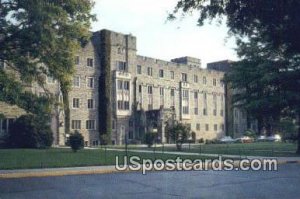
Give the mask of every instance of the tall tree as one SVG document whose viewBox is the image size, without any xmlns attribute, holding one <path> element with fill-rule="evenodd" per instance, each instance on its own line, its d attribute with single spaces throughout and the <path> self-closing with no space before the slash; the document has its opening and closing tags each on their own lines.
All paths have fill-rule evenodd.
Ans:
<svg viewBox="0 0 300 199">
<path fill-rule="evenodd" d="M 90 13 L 93 5 L 92 0 L 72 0 L 68 1 L 60 0 L 0 0 L 0 61 L 3 61 L 19 74 L 21 81 L 28 82 L 36 81 L 42 87 L 45 82 L 45 75 L 53 77 L 59 81 L 63 97 L 66 121 L 65 127 L 67 132 L 69 131 L 69 117 L 68 94 L 71 78 L 74 71 L 74 55 L 80 46 L 87 42 L 90 35 L 89 30 L 91 20 L 95 20 L 95 16 Z M 0 90 L 7 90 L 14 78 L 0 78 Z M 20 105 L 21 101 L 9 101 L 14 104 Z M 5 71 L 1 70 L 4 76 L 9 77 Z M 7 101 L 7 98 L 1 96 L 1 100 Z M 1 95 L 6 92 L 0 92 Z M 20 92 L 23 92 L 21 88 Z"/>
<path fill-rule="evenodd" d="M 263 77 L 257 86 L 263 86 L 262 92 L 256 92 L 262 95 L 263 99 L 267 99 L 271 97 L 267 104 L 260 104 L 267 107 L 271 103 L 278 103 L 282 106 L 296 111 L 298 115 L 298 124 L 300 124 L 300 41 L 297 36 L 300 35 L 300 1 L 296 0 L 202 0 L 179 0 L 172 14 L 168 17 L 173 20 L 179 12 L 187 13 L 195 11 L 199 12 L 198 24 L 203 25 L 204 21 L 208 19 L 211 20 L 216 18 L 221 19 L 226 16 L 230 34 L 236 35 L 238 43 L 238 49 L 241 50 L 240 55 L 242 60 L 240 69 L 245 71 L 245 78 L 251 77 L 252 73 L 241 67 L 246 67 L 250 64 L 258 70 L 254 75 L 257 79 Z M 300 154 L 300 126 L 298 129 L 298 146 L 297 153 Z M 255 57 L 251 56 L 247 51 L 253 51 L 258 55 Z M 259 45 L 255 50 L 252 44 Z M 261 48 L 263 48 L 263 52 L 267 52 L 267 54 L 262 54 Z M 262 61 L 257 63 L 258 59 Z"/>
</svg>

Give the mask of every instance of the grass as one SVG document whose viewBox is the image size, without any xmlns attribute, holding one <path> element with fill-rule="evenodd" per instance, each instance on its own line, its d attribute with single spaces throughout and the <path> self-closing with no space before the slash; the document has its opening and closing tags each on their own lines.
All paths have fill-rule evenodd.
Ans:
<svg viewBox="0 0 300 199">
<path fill-rule="evenodd" d="M 86 150 L 81 150 L 75 153 L 70 150 L 72 149 L 64 149 L 52 148 L 50 149 L 45 149 L 41 150 L 37 149 L 0 149 L 0 169 L 18 169 L 41 168 L 70 167 L 85 166 L 115 165 L 115 157 L 119 155 L 120 163 L 123 163 L 125 152 L 109 151 L 105 152 L 105 149 Z M 154 160 L 159 158 L 164 160 L 167 159 L 176 159 L 179 155 L 162 154 L 148 153 L 144 153 L 128 152 L 128 156 L 137 155 L 142 159 L 150 159 Z M 183 159 L 204 159 L 200 156 L 188 156 L 179 156 Z"/>
<path fill-rule="evenodd" d="M 192 145 L 184 144 L 182 151 L 185 152 L 197 153 L 218 154 L 239 155 L 242 156 L 258 156 L 281 157 L 288 157 L 297 156 L 296 151 L 297 145 L 292 143 L 272 142 L 257 142 L 253 143 L 242 143 L 220 144 L 190 144 Z M 169 146 L 170 145 L 163 146 L 159 146 L 155 147 L 154 144 L 151 148 L 134 146 L 135 145 L 129 145 L 128 148 L 131 149 L 154 150 L 159 151 L 177 151 L 177 150 L 175 145 Z M 125 148 L 123 147 L 118 146 L 118 148 Z"/>
</svg>

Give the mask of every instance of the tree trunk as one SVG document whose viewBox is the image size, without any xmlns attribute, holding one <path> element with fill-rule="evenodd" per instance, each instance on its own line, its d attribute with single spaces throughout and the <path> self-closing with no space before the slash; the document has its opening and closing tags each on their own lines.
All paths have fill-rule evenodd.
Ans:
<svg viewBox="0 0 300 199">
<path fill-rule="evenodd" d="M 62 83 L 61 84 L 61 90 L 63 98 L 64 110 L 65 122 L 64 120 L 65 126 L 65 134 L 69 134 L 70 132 L 70 116 L 69 99 L 68 90 L 66 86 Z"/>
</svg>

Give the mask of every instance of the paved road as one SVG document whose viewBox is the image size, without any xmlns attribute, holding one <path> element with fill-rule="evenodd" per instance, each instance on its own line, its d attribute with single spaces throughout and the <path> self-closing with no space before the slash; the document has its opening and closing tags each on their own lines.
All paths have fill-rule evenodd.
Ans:
<svg viewBox="0 0 300 199">
<path fill-rule="evenodd" d="M 34 198 L 70 198 L 74 199 L 81 198 L 141 198 L 145 199 L 150 198 L 228 198 L 232 199 L 237 198 L 300 198 L 300 164 L 286 164 L 284 165 L 279 165 L 279 170 L 270 172 L 256 171 L 192 171 L 170 172 L 152 172 L 145 175 L 138 173 L 121 173 L 93 175 L 83 175 L 39 178 L 0 179 L 0 199 L 25 198 L 31 199 Z"/>
</svg>

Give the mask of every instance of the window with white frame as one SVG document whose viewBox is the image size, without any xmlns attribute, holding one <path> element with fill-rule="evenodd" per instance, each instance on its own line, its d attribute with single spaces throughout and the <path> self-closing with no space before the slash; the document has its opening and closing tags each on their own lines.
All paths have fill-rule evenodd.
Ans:
<svg viewBox="0 0 300 199">
<path fill-rule="evenodd" d="M 94 99 L 88 99 L 87 103 L 88 102 L 87 104 L 88 106 L 88 109 L 93 109 L 94 107 Z"/>
<path fill-rule="evenodd" d="M 130 98 L 130 91 L 129 93 L 130 87 L 130 82 L 125 80 L 117 80 L 117 106 L 118 110 L 129 110 L 130 106 L 129 104 Z"/>
<path fill-rule="evenodd" d="M 80 87 L 80 76 L 74 76 L 73 79 L 73 86 L 76 87 Z"/>
<path fill-rule="evenodd" d="M 189 91 L 185 89 L 183 89 L 182 92 L 182 113 L 185 114 L 189 114 Z"/>
<path fill-rule="evenodd" d="M 95 120 L 86 120 L 86 129 L 90 130 L 94 130 L 95 128 Z"/>
<path fill-rule="evenodd" d="M 71 124 L 71 128 L 74 129 L 81 129 L 81 120 L 72 120 Z"/>
<path fill-rule="evenodd" d="M 94 77 L 88 77 L 87 80 L 87 87 L 90 88 L 94 88 Z"/>
<path fill-rule="evenodd" d="M 79 108 L 80 106 L 80 99 L 78 98 L 73 98 L 73 108 Z"/>
</svg>

